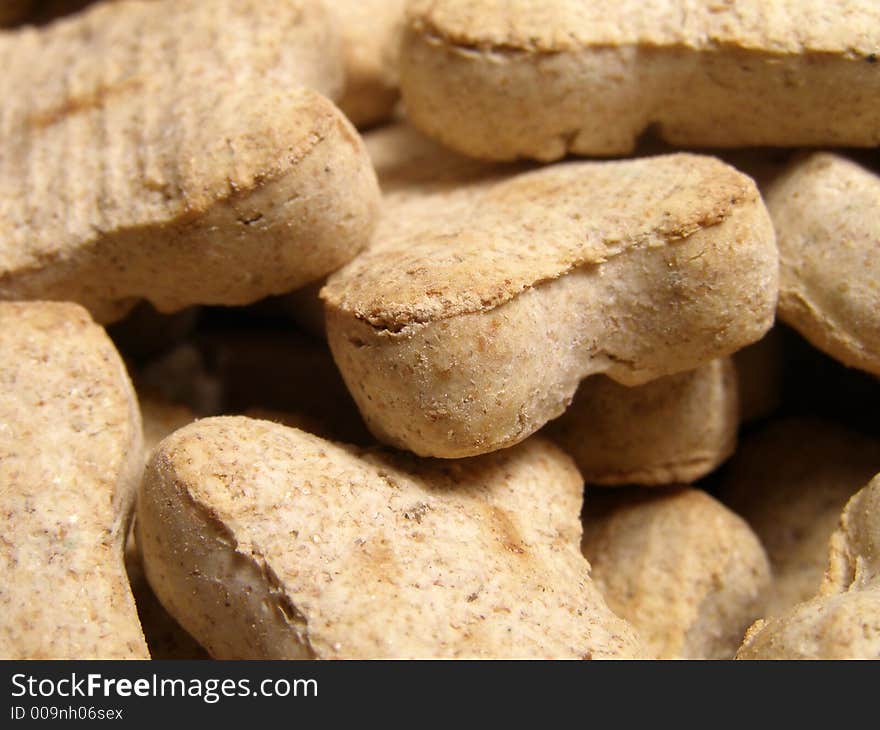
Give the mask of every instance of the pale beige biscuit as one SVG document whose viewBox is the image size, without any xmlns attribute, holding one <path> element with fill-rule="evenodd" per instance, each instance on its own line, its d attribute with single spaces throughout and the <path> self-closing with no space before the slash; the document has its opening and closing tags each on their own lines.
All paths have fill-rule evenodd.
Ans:
<svg viewBox="0 0 880 730">
<path fill-rule="evenodd" d="M 0 303 L 0 535 L 0 658 L 9 659 L 149 658 L 123 565 L 123 546 L 143 465 L 141 425 L 137 402 L 124 365 L 109 339 L 80 306 L 68 303 L 4 303 Z"/>
<path fill-rule="evenodd" d="M 735 366 L 740 407 L 740 419 L 744 424 L 768 417 L 781 405 L 783 396 L 784 360 L 783 335 L 778 327 L 774 327 L 761 340 L 734 353 L 733 360 Z"/>
<path fill-rule="evenodd" d="M 356 126 L 365 127 L 387 120 L 392 116 L 399 97 L 398 78 L 398 50 L 406 0 L 335 0 L 327 5 L 336 16 L 343 42 L 346 83 L 344 92 L 338 103 L 341 109 Z"/>
<path fill-rule="evenodd" d="M 604 496 L 588 489 L 585 501 L 583 552 L 592 567 L 592 577 L 612 610 L 635 626 L 650 656 L 658 658 L 728 659 L 734 655 L 748 626 L 762 614 L 764 598 L 770 583 L 770 565 L 758 539 L 745 522 L 705 492 L 685 487 L 650 490 L 617 490 Z"/>
<path fill-rule="evenodd" d="M 242 304 L 302 286 L 341 266 L 367 243 L 379 205 L 375 177 L 359 137 L 340 111 L 314 88 L 333 95 L 342 87 L 341 63 L 330 17 L 320 4 L 306 0 L 137 2 L 133 0 L 100 5 L 40 29 L 28 28 L 0 35 L 0 61 L 6 71 L 0 80 L 0 132 L 5 144 L 0 176 L 0 299 L 71 299 L 83 304 L 102 322 L 120 318 L 140 298 L 148 299 L 160 312 L 171 312 L 193 304 Z"/>
<path fill-rule="evenodd" d="M 548 424 L 546 432 L 574 458 L 587 483 L 605 485 L 638 484 L 650 486 L 692 482 L 710 473 L 734 453 L 740 423 L 766 417 L 780 404 L 782 392 L 782 359 L 781 336 L 774 329 L 758 342 L 734 353 L 734 357 L 715 360 L 694 370 L 663 377 L 640 386 L 626 387 L 603 376 L 589 377 L 582 381 L 569 408 L 557 419 Z"/>
<path fill-rule="evenodd" d="M 880 128 L 876 100 L 880 95 L 880 6 L 873 0 L 739 0 L 730 3 L 705 0 L 544 0 L 493 0 L 477 3 L 466 0 L 416 0 L 409 5 L 401 52 L 400 84 L 408 115 L 415 125 L 460 152 L 486 159 L 532 158 L 552 161 L 568 154 L 607 155 L 631 152 L 639 135 L 650 127 L 670 143 L 687 146 L 872 146 L 880 144 Z"/>
<path fill-rule="evenodd" d="M 618 384 L 604 376 L 590 377 L 581 382 L 570 406 L 561 417 L 548 424 L 547 434 L 572 456 L 588 484 L 615 485 L 627 484 L 664 485 L 694 481 L 711 472 L 734 452 L 739 422 L 739 411 L 736 373 L 730 358 L 721 358 L 693 370 L 664 377 L 633 388 Z"/>
<path fill-rule="evenodd" d="M 752 181 L 714 158 L 684 154 L 615 162 L 574 162 L 522 173 L 449 157 L 445 171 L 434 153 L 414 155 L 409 132 L 402 128 L 400 160 L 383 160 L 385 198 L 380 226 L 369 249 L 329 279 L 323 291 L 330 349 L 372 433 L 385 442 L 425 455 L 459 458 L 515 444 L 564 411 L 581 379 L 600 372 L 630 386 L 696 367 L 759 339 L 772 324 L 777 296 L 777 253 L 768 214 Z M 419 177 L 420 158 L 430 173 Z"/>
<path fill-rule="evenodd" d="M 571 461 L 548 442 L 537 439 L 497 454 L 451 464 L 380 452 L 358 452 L 281 425 L 239 417 L 204 419 L 165 439 L 148 466 L 138 501 L 138 535 L 149 580 L 163 604 L 215 658 L 637 657 L 641 650 L 630 626 L 610 612 L 589 578 L 589 566 L 578 551 L 582 481 Z"/>
<path fill-rule="evenodd" d="M 795 607 L 788 613 L 768 621 L 759 621 L 750 629 L 737 655 L 738 659 L 880 659 L 880 474 L 848 501 L 841 516 L 839 527 L 830 540 L 828 568 L 818 596 Z"/>
<path fill-rule="evenodd" d="M 880 469 L 880 440 L 860 434 L 837 424 L 810 417 L 774 421 L 745 438 L 725 473 L 718 491 L 719 498 L 748 522 L 762 541 L 773 567 L 774 579 L 768 598 L 766 617 L 776 616 L 815 595 L 820 586 L 827 561 L 828 542 L 837 524 L 840 513 L 849 498 Z"/>
<path fill-rule="evenodd" d="M 843 157 L 828 153 L 817 153 L 795 163 L 763 192 L 777 232 L 780 255 L 779 318 L 795 329 L 815 346 L 846 365 L 880 375 L 880 206 L 880 176 Z"/>
</svg>

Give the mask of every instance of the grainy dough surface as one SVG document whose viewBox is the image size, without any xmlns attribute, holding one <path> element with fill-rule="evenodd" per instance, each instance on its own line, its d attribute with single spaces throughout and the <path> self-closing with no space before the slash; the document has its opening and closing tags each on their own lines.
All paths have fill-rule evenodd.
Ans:
<svg viewBox="0 0 880 730">
<path fill-rule="evenodd" d="M 880 375 L 880 176 L 852 161 L 833 153 L 816 153 L 795 163 L 765 190 L 767 205 L 777 231 L 780 256 L 780 283 L 779 318 L 798 331 L 815 346 L 846 365 Z"/>
<path fill-rule="evenodd" d="M 737 655 L 738 659 L 880 659 L 880 523 L 880 475 L 877 475 L 848 502 L 840 517 L 840 523 L 829 544 L 829 559 L 821 589 L 815 598 L 797 605 L 787 613 L 768 621 L 759 621 L 750 629 Z"/>
<path fill-rule="evenodd" d="M 283 658 L 622 657 L 639 655 L 640 648 L 631 627 L 611 613 L 589 579 L 589 567 L 578 551 L 582 481 L 571 461 L 548 442 L 537 439 L 500 453 L 455 463 L 420 460 L 405 455 L 344 448 L 292 428 L 239 416 L 201 420 L 166 439 L 150 462 L 139 497 L 137 523 L 148 578 L 165 606 L 216 658 Z"/>
<path fill-rule="evenodd" d="M 477 3 L 466 0 L 417 0 L 409 5 L 401 54 L 401 88 L 409 117 L 416 126 L 460 152 L 486 159 L 559 159 L 567 154 L 612 155 L 631 152 L 639 135 L 650 127 L 669 143 L 685 146 L 876 146 L 880 141 L 876 100 L 880 92 L 880 8 L 874 0 L 747 0 L 714 3 L 707 0 L 545 0 L 495 0 Z"/>
<path fill-rule="evenodd" d="M 67 303 L 0 303 L 0 561 L 0 658 L 13 659 L 149 658 L 123 564 L 123 547 L 143 463 L 141 426 L 137 402 L 123 363 L 102 328 L 96 326 L 80 306 Z"/>
<path fill-rule="evenodd" d="M 382 219 L 370 248 L 329 279 L 321 294 L 325 302 L 328 339 L 336 361 L 369 427 L 380 440 L 424 455 L 458 458 L 515 444 L 565 410 L 581 377 L 601 372 L 628 386 L 696 367 L 759 339 L 773 322 L 777 291 L 777 251 L 770 221 L 753 181 L 713 157 L 679 154 L 615 162 L 573 162 L 535 170 L 481 165 L 413 142 L 413 133 L 398 127 L 380 148 L 372 147 L 385 193 Z"/>
<path fill-rule="evenodd" d="M 772 570 L 760 541 L 744 521 L 706 493 L 694 488 L 677 487 L 652 490 L 629 489 L 600 494 L 600 490 L 587 489 L 582 550 L 591 564 L 593 579 L 614 612 L 632 623 L 644 641 L 649 655 L 656 658 L 729 659 L 734 655 L 750 622 L 761 616 Z"/>
<path fill-rule="evenodd" d="M 302 0 L 261 2 L 131 1 L 102 4 L 43 28 L 27 28 L 0 34 L 0 98 L 0 136 L 5 142 L 0 164 L 0 299 L 62 299 L 79 301 L 100 321 L 120 319 L 140 297 L 149 299 L 163 313 L 195 304 L 242 304 L 308 284 L 342 265 L 367 243 L 378 205 L 375 178 L 358 135 L 337 108 L 315 89 L 334 96 L 342 87 L 342 68 L 331 20 L 319 4 Z"/>
</svg>

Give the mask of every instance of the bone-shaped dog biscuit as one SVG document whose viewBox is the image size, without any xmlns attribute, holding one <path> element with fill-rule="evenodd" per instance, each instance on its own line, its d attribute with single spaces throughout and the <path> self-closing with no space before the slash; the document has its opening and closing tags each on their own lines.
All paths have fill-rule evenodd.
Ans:
<svg viewBox="0 0 880 730">
<path fill-rule="evenodd" d="M 195 303 L 242 304 L 302 286 L 341 266 L 368 242 L 378 202 L 374 174 L 355 130 L 334 105 L 311 87 L 334 95 L 342 85 L 340 54 L 329 16 L 319 3 L 300 1 L 110 2 L 48 26 L 0 34 L 0 95 L 5 100 L 0 113 L 0 299 L 66 299 L 83 303 L 101 322 L 120 318 L 139 298 L 147 298 L 162 312 L 174 311 Z"/>
<path fill-rule="evenodd" d="M 880 469 L 880 440 L 829 421 L 800 417 L 775 421 L 747 436 L 725 470 L 718 492 L 719 499 L 745 519 L 757 534 L 768 553 L 773 569 L 773 578 L 764 619 L 784 614 L 796 605 L 813 597 L 820 588 L 827 563 L 828 542 L 838 523 L 841 511 L 856 491 Z"/>
<path fill-rule="evenodd" d="M 391 116 L 399 96 L 397 73 L 399 38 L 404 12 L 405 0 L 336 0 L 327 6 L 336 13 L 342 36 L 346 76 L 345 91 L 338 103 L 352 122 L 359 127 L 380 123 Z"/>
<path fill-rule="evenodd" d="M 565 410 L 581 378 L 600 372 L 631 386 L 696 367 L 759 339 L 772 323 L 777 295 L 777 252 L 769 218 L 753 181 L 714 158 L 684 154 L 615 162 L 569 163 L 517 174 L 508 167 L 469 166 L 451 155 L 446 172 L 436 156 L 412 154 L 413 146 L 401 132 L 399 165 L 386 158 L 378 166 L 385 195 L 381 224 L 369 249 L 329 279 L 324 290 L 328 337 L 336 361 L 369 427 L 382 441 L 428 456 L 458 457 L 491 451 L 520 441 Z M 419 178 L 418 167 L 427 158 L 426 168 L 440 176 Z"/>
<path fill-rule="evenodd" d="M 735 653 L 747 628 L 762 612 L 771 574 L 767 556 L 756 535 L 742 519 L 701 490 L 683 487 L 650 490 L 628 489 L 597 496 L 597 490 L 586 491 L 583 551 L 591 563 L 594 581 L 614 611 L 631 622 L 639 633 L 651 657 L 664 658 L 730 659 Z"/>
<path fill-rule="evenodd" d="M 417 0 L 409 6 L 401 54 L 401 88 L 408 115 L 416 126 L 460 152 L 486 159 L 558 159 L 566 154 L 607 155 L 630 152 L 641 132 L 653 127 L 664 140 L 682 146 L 876 146 L 880 141 L 876 100 L 880 94 L 880 6 L 873 0 L 738 0 L 729 3 L 704 0 L 493 0 L 477 3 L 466 0 Z"/>
<path fill-rule="evenodd" d="M 631 628 L 609 611 L 589 579 L 589 567 L 578 551 L 582 481 L 570 460 L 545 440 L 535 439 L 510 450 L 462 462 L 421 461 L 404 455 L 354 451 L 286 426 L 240 417 L 204 418 L 163 440 L 148 466 L 138 501 L 137 526 L 147 577 L 165 607 L 215 658 L 616 657 L 639 655 L 640 649 Z"/>
</svg>

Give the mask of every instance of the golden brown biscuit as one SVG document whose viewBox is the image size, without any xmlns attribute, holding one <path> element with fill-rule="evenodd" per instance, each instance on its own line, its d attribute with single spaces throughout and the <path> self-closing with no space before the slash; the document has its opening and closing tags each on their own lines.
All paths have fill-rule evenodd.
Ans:
<svg viewBox="0 0 880 730">
<path fill-rule="evenodd" d="M 633 657 L 641 652 L 632 629 L 608 610 L 589 578 L 589 567 L 578 551 L 582 481 L 570 459 L 539 438 L 497 454 L 452 464 L 378 452 L 359 452 L 277 424 L 240 417 L 205 419 L 174 433 L 162 443 L 149 464 L 138 502 L 138 537 L 150 583 L 171 613 L 217 658 Z"/>
<path fill-rule="evenodd" d="M 779 317 L 799 332 L 815 346 L 846 365 L 880 375 L 880 220 L 880 176 L 843 157 L 827 153 L 817 153 L 796 163 L 764 190 L 767 204 L 777 232 L 780 255 L 780 282 Z"/>
<path fill-rule="evenodd" d="M 461 457 L 506 447 L 523 439 L 566 409 L 581 378 L 601 372 L 629 386 L 703 365 L 760 338 L 772 324 L 777 296 L 777 254 L 769 218 L 752 181 L 714 158 L 682 154 L 616 162 L 567 163 L 528 172 L 464 162 L 453 154 L 444 172 L 440 154 L 414 155 L 409 132 L 400 128 L 401 152 L 398 164 L 387 158 L 378 164 L 385 194 L 382 221 L 369 249 L 329 279 L 323 291 L 329 342 L 337 363 L 370 429 L 382 441 L 426 456 Z M 423 180 L 410 169 L 429 158 Z"/>
<path fill-rule="evenodd" d="M 790 612 L 769 621 L 759 621 L 749 631 L 737 655 L 741 659 L 880 659 L 880 523 L 880 474 L 849 501 L 841 516 L 839 527 L 831 538 L 828 568 L 818 596 L 793 608 Z"/>
<path fill-rule="evenodd" d="M 341 66 L 331 20 L 320 4 L 301 0 L 199 2 L 194 0 L 104 3 L 41 29 L 27 28 L 0 35 L 0 62 L 6 70 L 0 82 L 0 130 L 5 144 L 0 175 L 0 299 L 66 299 L 81 302 L 101 321 L 117 320 L 140 298 L 148 299 L 160 312 L 171 312 L 196 303 L 242 304 L 305 285 L 341 266 L 367 243 L 379 202 L 375 178 L 358 135 L 338 109 L 315 89 L 334 95 L 342 87 Z"/>
<path fill-rule="evenodd" d="M 719 498 L 748 522 L 762 541 L 773 567 L 774 579 L 768 598 L 766 617 L 775 617 L 815 595 L 819 588 L 827 562 L 828 541 L 837 524 L 840 513 L 849 498 L 880 469 L 880 440 L 859 434 L 839 425 L 812 418 L 791 418 L 773 422 L 746 437 L 723 477 L 718 494 Z"/>
<path fill-rule="evenodd" d="M 477 3 L 466 0 L 416 0 L 409 5 L 401 53 L 401 89 L 409 117 L 417 127 L 460 152 L 486 159 L 532 158 L 552 161 L 568 154 L 609 155 L 631 152 L 639 135 L 650 127 L 671 144 L 688 146 L 874 146 L 880 143 L 880 128 L 876 100 L 880 95 L 880 6 L 873 0 L 801 0 L 713 2 L 706 0 L 591 0 L 493 0 Z"/>
<path fill-rule="evenodd" d="M 81 306 L 68 303 L 0 303 L 0 535 L 0 657 L 7 659 L 42 659 L 149 658 L 123 564 L 123 547 L 143 464 L 141 426 L 137 402 L 122 361 L 103 329 L 95 325 Z"/>
<path fill-rule="evenodd" d="M 650 656 L 658 658 L 686 658 L 719 659 L 733 657 L 749 624 L 760 616 L 770 580 L 770 566 L 759 540 L 744 521 L 700 489 L 679 487 L 650 490 L 619 490 L 603 495 L 589 489 L 585 501 L 583 552 L 593 568 L 591 575 L 611 608 L 618 615 L 631 622 L 640 635 Z"/>
<path fill-rule="evenodd" d="M 625 484 L 664 485 L 694 481 L 712 471 L 734 452 L 739 422 L 739 405 L 735 370 L 730 358 L 722 358 L 690 371 L 664 377 L 636 387 L 623 386 L 603 376 L 590 377 L 581 382 L 570 406 L 561 417 L 548 424 L 547 435 L 557 442 L 574 459 L 587 484 L 616 485 Z"/>
</svg>

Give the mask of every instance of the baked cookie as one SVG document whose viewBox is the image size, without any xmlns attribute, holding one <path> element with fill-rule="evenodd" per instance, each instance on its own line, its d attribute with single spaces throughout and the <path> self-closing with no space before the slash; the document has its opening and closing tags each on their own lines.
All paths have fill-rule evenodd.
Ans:
<svg viewBox="0 0 880 730">
<path fill-rule="evenodd" d="M 25 28 L 0 34 L 0 62 L 6 70 L 0 81 L 0 132 L 5 150 L 0 170 L 0 299 L 62 299 L 80 302 L 100 321 L 118 320 L 142 297 L 164 313 L 200 303 L 242 304 L 308 284 L 344 264 L 367 243 L 379 205 L 375 177 L 358 135 L 338 109 L 318 91 L 335 96 L 343 87 L 341 55 L 330 17 L 320 4 L 306 0 L 128 1 L 101 4 L 40 29 Z"/>
<path fill-rule="evenodd" d="M 400 81 L 408 116 L 417 127 L 460 152 L 484 159 L 530 158 L 553 161 L 568 154 L 613 155 L 631 152 L 638 137 L 649 128 L 676 146 L 874 146 L 880 144 L 880 121 L 876 101 L 880 94 L 880 6 L 873 0 L 798 0 L 714 2 L 707 0 L 663 0 L 647 3 L 637 0 L 493 0 L 476 3 L 466 0 L 416 0 L 409 5 L 401 52 Z"/>
</svg>

